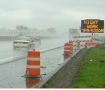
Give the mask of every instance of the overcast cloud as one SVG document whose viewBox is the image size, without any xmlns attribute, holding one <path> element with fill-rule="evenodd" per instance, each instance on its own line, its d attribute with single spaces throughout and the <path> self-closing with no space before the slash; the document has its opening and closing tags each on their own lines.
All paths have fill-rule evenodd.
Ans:
<svg viewBox="0 0 105 90">
<path fill-rule="evenodd" d="M 12 29 L 15 29 L 16 25 L 25 25 L 29 27 L 35 28 L 39 30 L 45 30 L 48 28 L 52 27 L 59 31 L 62 30 L 62 31 L 67 30 L 70 28 L 79 28 L 81 20 L 86 19 L 103 19 L 104 21 L 105 15 L 105 0 L 0 0 L 0 28 L 4 27 Z"/>
</svg>

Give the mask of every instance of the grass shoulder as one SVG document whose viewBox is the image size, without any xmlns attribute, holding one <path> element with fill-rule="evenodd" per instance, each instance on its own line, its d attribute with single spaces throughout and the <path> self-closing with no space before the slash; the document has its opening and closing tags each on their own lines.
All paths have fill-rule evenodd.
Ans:
<svg viewBox="0 0 105 90">
<path fill-rule="evenodd" d="M 92 47 L 89 51 L 84 57 L 80 65 L 79 70 L 75 78 L 73 83 L 68 87 L 71 88 L 105 88 L 105 45 L 103 44 L 101 45 L 96 46 L 98 47 L 93 48 Z"/>
</svg>

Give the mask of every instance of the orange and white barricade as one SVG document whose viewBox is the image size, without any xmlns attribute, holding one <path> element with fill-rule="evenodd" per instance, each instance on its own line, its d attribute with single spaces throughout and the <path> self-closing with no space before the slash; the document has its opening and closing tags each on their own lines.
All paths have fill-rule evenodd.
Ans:
<svg viewBox="0 0 105 90">
<path fill-rule="evenodd" d="M 72 52 L 75 51 L 76 51 L 77 47 L 77 40 L 75 41 L 76 40 L 71 40 L 68 42 L 72 44 Z"/>
<path fill-rule="evenodd" d="M 80 41 L 78 41 L 77 44 L 77 49 L 80 49 Z"/>
<path fill-rule="evenodd" d="M 85 42 L 90 41 L 91 41 L 92 36 L 90 35 L 86 35 L 88 36 L 74 36 L 74 40 L 75 38 L 74 42 L 78 42 L 74 45 L 76 45 L 75 47 L 75 51 L 77 49 L 85 48 Z"/>
<path fill-rule="evenodd" d="M 98 45 L 100 43 L 96 41 L 87 41 L 89 42 L 85 42 L 85 46 L 88 47 L 94 47 Z"/>
<path fill-rule="evenodd" d="M 74 36 L 74 38 L 91 38 L 93 36 Z"/>
<path fill-rule="evenodd" d="M 37 51 L 33 49 L 34 50 L 29 50 L 27 56 L 27 61 L 26 72 L 26 76 L 33 77 L 39 77 L 41 75 L 40 71 L 41 73 L 40 68 L 40 51 Z"/>
<path fill-rule="evenodd" d="M 75 47 L 75 51 L 76 49 L 80 49 L 80 40 L 73 41 L 75 42 L 75 45 L 72 45 Z"/>
<path fill-rule="evenodd" d="M 70 48 L 72 54 L 73 52 L 73 41 L 71 40 L 69 42 L 70 44 Z"/>
</svg>

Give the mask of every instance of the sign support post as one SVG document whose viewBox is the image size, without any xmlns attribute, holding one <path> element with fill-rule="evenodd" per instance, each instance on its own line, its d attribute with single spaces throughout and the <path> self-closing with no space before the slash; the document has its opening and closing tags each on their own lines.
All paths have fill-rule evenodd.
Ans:
<svg viewBox="0 0 105 90">
<path fill-rule="evenodd" d="M 91 41 L 93 41 L 93 31 L 92 33 L 92 37 Z"/>
</svg>

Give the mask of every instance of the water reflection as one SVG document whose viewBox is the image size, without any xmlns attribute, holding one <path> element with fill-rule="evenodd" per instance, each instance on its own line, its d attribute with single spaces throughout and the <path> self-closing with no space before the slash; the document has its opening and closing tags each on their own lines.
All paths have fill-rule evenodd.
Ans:
<svg viewBox="0 0 105 90">
<path fill-rule="evenodd" d="M 64 60 L 68 59 L 70 56 L 71 55 L 64 55 Z"/>
<path fill-rule="evenodd" d="M 36 84 L 40 82 L 42 80 L 39 78 L 26 78 L 26 88 L 31 88 L 32 87 Z"/>
</svg>

